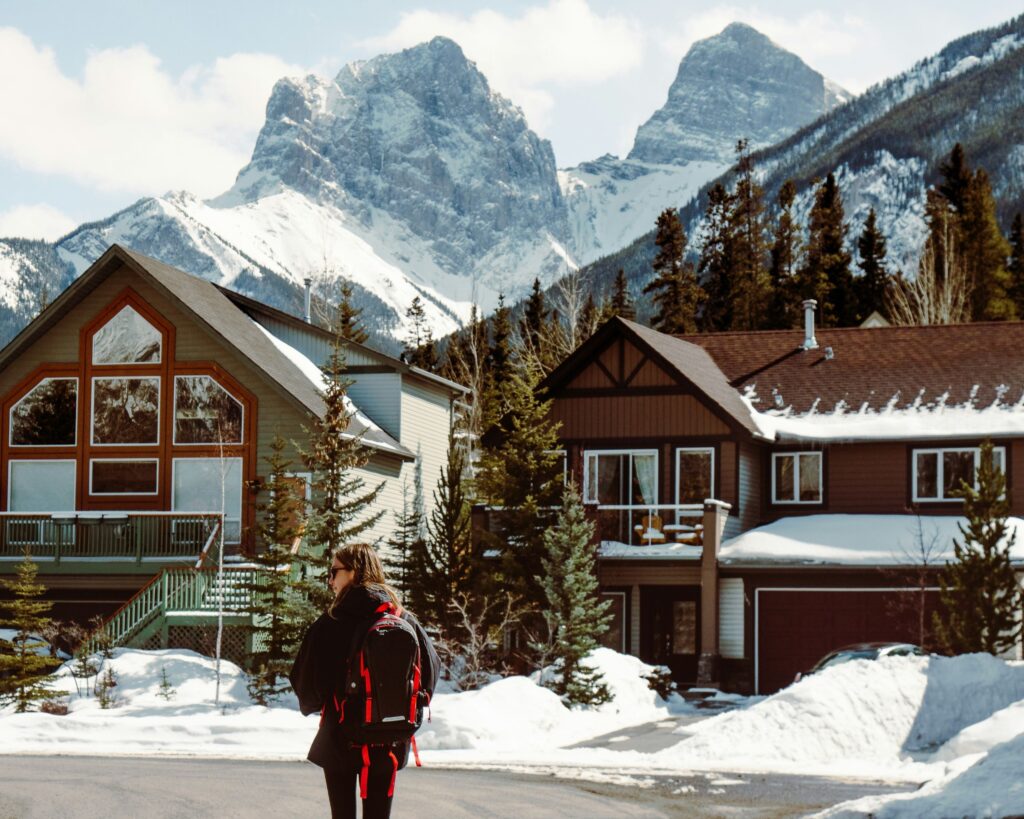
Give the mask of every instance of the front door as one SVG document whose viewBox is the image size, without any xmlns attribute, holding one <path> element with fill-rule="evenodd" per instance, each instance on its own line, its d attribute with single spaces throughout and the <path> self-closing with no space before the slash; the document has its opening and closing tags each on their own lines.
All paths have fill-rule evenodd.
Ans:
<svg viewBox="0 0 1024 819">
<path fill-rule="evenodd" d="M 700 588 L 696 586 L 643 586 L 641 590 L 641 622 L 642 626 L 641 659 L 651 664 L 667 666 L 671 670 L 674 680 L 681 684 L 695 684 L 697 676 L 697 668 L 700 651 Z"/>
</svg>

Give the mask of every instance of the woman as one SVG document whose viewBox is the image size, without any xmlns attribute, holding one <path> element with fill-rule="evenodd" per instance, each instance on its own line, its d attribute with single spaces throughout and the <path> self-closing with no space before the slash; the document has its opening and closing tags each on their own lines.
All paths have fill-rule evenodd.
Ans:
<svg viewBox="0 0 1024 819">
<path fill-rule="evenodd" d="M 392 604 L 397 613 L 413 626 L 419 638 L 421 663 L 421 689 L 431 696 L 437 677 L 439 662 L 430 640 L 414 617 L 402 610 L 397 594 L 386 582 L 381 562 L 375 550 L 367 544 L 353 544 L 341 548 L 334 554 L 328 583 L 335 596 L 327 612 L 319 617 L 307 631 L 290 675 L 291 684 L 298 697 L 301 711 L 304 715 L 321 712 L 320 726 L 307 758 L 324 769 L 333 817 L 356 817 L 356 781 L 366 766 L 363 816 L 386 819 L 390 813 L 395 772 L 406 764 L 409 743 L 368 747 L 352 746 L 343 734 L 339 724 L 350 655 L 369 625 L 376 620 L 382 604 Z"/>
</svg>

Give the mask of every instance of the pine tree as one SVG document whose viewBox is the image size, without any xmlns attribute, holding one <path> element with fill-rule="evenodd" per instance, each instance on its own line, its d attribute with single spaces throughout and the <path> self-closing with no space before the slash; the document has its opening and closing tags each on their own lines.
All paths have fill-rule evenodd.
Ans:
<svg viewBox="0 0 1024 819">
<path fill-rule="evenodd" d="M 850 326 L 856 323 L 858 312 L 850 267 L 852 259 L 845 247 L 846 226 L 841 196 L 834 174 L 830 173 L 816 191 L 814 204 L 810 212 L 807 243 L 804 264 L 798 272 L 798 285 L 801 299 L 813 298 L 818 301 L 823 326 Z"/>
<path fill-rule="evenodd" d="M 0 625 L 13 630 L 16 634 L 3 646 L 11 652 L 0 652 L 0 704 L 16 703 L 16 712 L 25 712 L 52 694 L 47 678 L 59 663 L 45 654 L 46 644 L 37 637 L 50 623 L 49 613 L 53 603 L 42 599 L 46 589 L 37 579 L 37 567 L 27 550 L 24 558 L 17 566 L 15 578 L 0 581 L 12 596 L 10 600 L 0 601 L 0 609 L 4 612 Z"/>
<path fill-rule="evenodd" d="M 636 310 L 629 292 L 626 277 L 623 269 L 619 268 L 614 282 L 612 295 L 607 304 L 607 309 L 601 318 L 605 319 L 617 316 L 632 321 L 636 321 Z"/>
<path fill-rule="evenodd" d="M 368 339 L 368 335 L 363 327 L 360 317 L 364 309 L 353 306 L 353 289 L 351 283 L 347 281 L 343 281 L 340 286 L 341 297 L 337 309 L 337 332 L 346 340 L 361 344 L 365 343 Z"/>
<path fill-rule="evenodd" d="M 970 288 L 972 319 L 976 321 L 1010 319 L 1015 317 L 1015 307 L 1008 293 L 1011 288 L 1011 280 L 1006 268 L 1006 261 L 1010 253 L 1010 247 L 1000 229 L 997 218 L 995 204 L 988 175 L 983 169 L 978 169 L 973 175 L 967 189 L 959 215 L 959 235 Z"/>
<path fill-rule="evenodd" d="M 422 588 L 421 555 L 425 542 L 425 519 L 423 499 L 422 468 L 422 456 L 418 453 L 414 464 L 411 489 L 407 482 L 403 482 L 402 510 L 395 512 L 395 531 L 389 542 L 391 556 L 387 561 L 388 575 L 402 592 L 407 606 L 423 619 L 421 613 L 425 608 L 425 598 Z"/>
<path fill-rule="evenodd" d="M 581 344 L 585 341 L 590 338 L 603 321 L 603 310 L 598 310 L 591 291 L 588 296 L 580 313 L 578 324 L 579 343 Z"/>
<path fill-rule="evenodd" d="M 594 524 L 586 518 L 578 487 L 571 483 L 563 488 L 561 508 L 554 525 L 543 533 L 544 556 L 542 562 L 543 573 L 536 578 L 544 594 L 544 614 L 551 637 L 551 647 L 560 675 L 554 688 L 569 704 L 599 704 L 610 700 L 609 692 L 598 673 L 582 664 L 583 659 L 599 645 L 598 638 L 608 630 L 611 617 L 608 601 L 599 601 L 595 551 L 593 543 Z"/>
<path fill-rule="evenodd" d="M 544 349 L 547 342 L 548 322 L 551 312 L 547 306 L 545 296 L 538 277 L 535 277 L 530 295 L 527 299 L 524 310 L 524 314 L 520 324 L 520 335 L 524 344 L 528 349 L 532 350 L 539 360 L 544 361 Z"/>
<path fill-rule="evenodd" d="M 732 267 L 731 272 L 733 311 L 733 320 L 730 329 L 745 330 L 759 329 L 765 322 L 765 305 L 769 298 L 769 280 L 766 266 L 767 246 L 764 213 L 763 190 L 754 177 L 754 168 L 746 140 L 740 140 L 735 148 L 738 158 L 736 187 L 731 199 L 732 206 L 729 213 L 730 231 L 733 241 L 731 257 Z"/>
<path fill-rule="evenodd" d="M 511 312 L 505 303 L 503 295 L 499 295 L 498 305 L 490 322 L 490 333 L 491 339 L 485 360 L 483 389 L 481 393 L 481 428 L 485 431 L 493 426 L 505 413 L 508 402 L 506 394 L 512 379 L 515 368 L 514 353 L 512 345 L 512 331 Z"/>
<path fill-rule="evenodd" d="M 425 370 L 434 371 L 438 364 L 436 345 L 429 326 L 422 301 L 419 296 L 415 296 L 405 315 L 412 325 L 404 345 L 404 358 L 407 363 Z"/>
<path fill-rule="evenodd" d="M 857 299 L 860 310 L 859 320 L 867 318 L 874 310 L 883 316 L 887 316 L 887 307 L 891 282 L 891 276 L 886 269 L 885 262 L 887 251 L 886 240 L 878 228 L 875 210 L 871 208 L 865 220 L 862 232 L 857 243 L 859 258 L 857 265 L 864 274 L 854 281 L 857 288 Z"/>
<path fill-rule="evenodd" d="M 800 319 L 799 300 L 796 288 L 796 268 L 799 251 L 799 232 L 793 212 L 793 206 L 796 195 L 796 186 L 792 180 L 787 180 L 780 188 L 777 198 L 779 213 L 770 250 L 769 276 L 771 295 L 766 326 L 771 329 L 790 329 L 798 325 Z"/>
<path fill-rule="evenodd" d="M 1010 276 L 1010 293 L 1014 301 L 1018 318 L 1024 317 L 1024 215 L 1019 211 L 1013 220 L 1010 237 L 1011 250 L 1010 259 L 1007 269 Z"/>
<path fill-rule="evenodd" d="M 940 165 L 940 172 L 944 178 L 937 187 L 938 191 L 950 205 L 955 213 L 959 215 L 964 213 L 969 189 L 973 176 L 967 161 L 963 146 L 958 142 L 954 146 L 947 160 Z"/>
<path fill-rule="evenodd" d="M 249 693 L 259 703 L 265 705 L 279 697 L 288 687 L 287 676 L 304 630 L 316 615 L 303 586 L 293 582 L 293 571 L 309 557 L 291 551 L 302 533 L 306 499 L 298 496 L 296 481 L 291 476 L 292 464 L 285 454 L 287 443 L 277 432 L 270 443 L 268 455 L 263 459 L 268 473 L 264 484 L 259 487 L 264 498 L 256 505 L 256 522 L 253 529 L 257 551 L 251 561 L 257 566 L 254 580 L 246 586 L 250 601 L 249 610 L 254 649 L 250 658 Z"/>
<path fill-rule="evenodd" d="M 659 250 L 652 264 L 656 276 L 643 290 L 644 294 L 653 293 L 653 300 L 658 310 L 652 321 L 654 327 L 664 333 L 677 334 L 692 333 L 696 331 L 696 313 L 704 294 L 698 284 L 694 270 L 684 259 L 687 237 L 675 209 L 669 208 L 658 216 L 655 242 Z"/>
<path fill-rule="evenodd" d="M 698 272 L 701 278 L 706 297 L 700 328 L 705 332 L 730 329 L 733 322 L 733 300 L 732 261 L 733 245 L 731 211 L 731 197 L 723 185 L 717 182 L 709 191 L 703 230 L 703 241 L 698 263 Z"/>
<path fill-rule="evenodd" d="M 1011 564 L 1010 553 L 1017 537 L 1008 524 L 1010 509 L 1006 494 L 1006 478 L 992 457 L 993 447 L 989 441 L 981 446 L 981 461 L 976 478 L 977 488 L 960 483 L 967 525 L 959 524 L 962 539 L 954 540 L 955 560 L 947 565 L 940 578 L 941 613 L 934 614 L 935 632 L 941 644 L 951 654 L 978 652 L 999 654 L 1019 643 L 1022 627 L 1018 616 L 1024 604 L 1024 594 Z"/>
</svg>

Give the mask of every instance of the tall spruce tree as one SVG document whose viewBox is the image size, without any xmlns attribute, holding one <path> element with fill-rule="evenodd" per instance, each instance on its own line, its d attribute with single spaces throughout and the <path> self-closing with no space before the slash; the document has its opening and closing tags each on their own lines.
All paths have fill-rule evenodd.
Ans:
<svg viewBox="0 0 1024 819">
<path fill-rule="evenodd" d="M 296 584 L 293 575 L 307 556 L 293 549 L 304 528 L 305 509 L 304 482 L 293 477 L 292 463 L 286 454 L 287 441 L 277 432 L 270 442 L 268 455 L 263 459 L 267 472 L 265 482 L 259 487 L 262 497 L 256 507 L 257 515 L 253 531 L 256 547 L 252 562 L 257 566 L 253 582 L 247 584 L 254 650 L 250 658 L 249 693 L 259 703 L 265 705 L 279 697 L 288 687 L 287 677 L 304 630 L 317 614 L 301 584 Z"/>
<path fill-rule="evenodd" d="M 520 335 L 524 344 L 535 353 L 539 360 L 544 360 L 543 350 L 547 343 L 548 322 L 551 312 L 547 306 L 544 292 L 540 283 L 539 278 L 535 278 L 532 287 L 531 292 L 526 302 L 523 317 L 520 323 Z"/>
<path fill-rule="evenodd" d="M 822 326 L 850 326 L 856 324 L 858 313 L 851 269 L 851 255 L 845 248 L 846 227 L 841 194 L 833 173 L 829 174 L 816 191 L 814 204 L 810 212 L 806 250 L 803 264 L 798 273 L 800 299 L 815 298 L 818 302 Z"/>
<path fill-rule="evenodd" d="M 961 250 L 971 291 L 971 314 L 974 321 L 1013 319 L 1017 313 L 1009 292 L 1012 287 L 1011 278 L 1005 267 L 1011 249 L 1000 229 L 988 174 L 984 169 L 978 169 L 971 178 L 958 219 Z"/>
<path fill-rule="evenodd" d="M 0 602 L 0 625 L 15 632 L 0 654 L 0 705 L 16 704 L 16 712 L 26 712 L 52 694 L 47 677 L 59 663 L 46 653 L 47 644 L 38 637 L 52 623 L 48 615 L 54 604 L 42 598 L 46 589 L 37 579 L 37 567 L 27 550 L 23 560 L 17 564 L 15 577 L 0 582 L 11 593 L 11 598 Z"/>
<path fill-rule="evenodd" d="M 740 140 L 735 147 L 738 159 L 736 168 L 737 178 L 729 212 L 730 234 L 733 240 L 731 257 L 732 269 L 732 307 L 733 319 L 730 329 L 745 330 L 759 329 L 765 322 L 765 305 L 768 301 L 770 283 L 766 266 L 767 244 L 764 210 L 764 192 L 754 177 L 754 167 L 746 140 Z"/>
<path fill-rule="evenodd" d="M 968 163 L 962 144 L 958 142 L 954 146 L 948 158 L 940 164 L 940 172 L 943 178 L 937 187 L 938 192 L 944 197 L 956 214 L 964 214 L 969 188 L 972 182 L 973 175 Z"/>
<path fill-rule="evenodd" d="M 796 289 L 796 269 L 800 248 L 799 231 L 793 212 L 793 206 L 796 195 L 796 186 L 792 180 L 787 180 L 780 188 L 777 198 L 778 216 L 773 234 L 770 250 L 769 275 L 771 294 L 766 325 L 771 329 L 789 329 L 797 326 L 800 319 L 799 298 Z"/>
<path fill-rule="evenodd" d="M 481 426 L 484 431 L 490 428 L 505 414 L 508 404 L 507 394 L 516 366 L 512 337 L 513 332 L 510 308 L 506 305 L 503 294 L 500 293 L 497 307 L 490 321 L 490 341 L 485 361 L 483 387 L 481 394 Z"/>
<path fill-rule="evenodd" d="M 434 371 L 438 365 L 438 359 L 436 347 L 420 296 L 415 296 L 406 313 L 411 325 L 403 350 L 406 362 L 425 370 Z"/>
<path fill-rule="evenodd" d="M 733 252 L 732 221 L 730 217 L 732 197 L 721 183 L 717 183 L 709 190 L 703 229 L 703 240 L 698 262 L 698 270 L 706 295 L 701 321 L 701 330 L 706 331 L 728 330 L 733 324 L 733 303 L 732 256 Z"/>
<path fill-rule="evenodd" d="M 405 602 L 419 617 L 426 605 L 420 582 L 421 572 L 422 551 L 425 545 L 425 517 L 423 497 L 422 466 L 422 457 L 419 452 L 413 467 L 412 483 L 403 482 L 402 509 L 394 513 L 395 521 L 395 531 L 389 540 L 390 554 L 386 562 L 389 578 L 402 591 Z"/>
<path fill-rule="evenodd" d="M 657 310 L 652 322 L 654 327 L 662 332 L 673 334 L 692 333 L 696 331 L 696 314 L 704 295 L 692 267 L 685 259 L 687 238 L 676 210 L 671 208 L 663 211 L 658 217 L 655 243 L 659 250 L 652 264 L 656 276 L 643 290 L 644 294 L 652 293 Z"/>
<path fill-rule="evenodd" d="M 544 556 L 542 560 L 543 572 L 536 579 L 544 594 L 543 613 L 548 625 L 553 656 L 560 674 L 553 687 L 569 704 L 599 704 L 610 700 L 610 694 L 599 673 L 583 664 L 584 658 L 599 645 L 599 639 L 609 628 L 611 616 L 608 610 L 611 603 L 599 600 L 596 567 L 596 550 L 593 542 L 594 524 L 587 519 L 577 485 L 570 483 L 563 488 L 561 507 L 554 524 L 543 533 Z"/>
<path fill-rule="evenodd" d="M 1010 292 L 1015 304 L 1017 318 L 1024 318 L 1024 215 L 1019 211 L 1013 220 L 1010 237 L 1011 251 L 1009 263 L 1007 268 L 1010 278 Z"/>
<path fill-rule="evenodd" d="M 344 339 L 361 344 L 365 343 L 368 339 L 368 334 L 362 325 L 361 316 L 363 309 L 355 307 L 353 299 L 353 289 L 351 283 L 347 281 L 343 281 L 340 286 L 340 298 L 337 310 L 337 331 Z"/>
<path fill-rule="evenodd" d="M 977 488 L 961 482 L 960 492 L 964 499 L 964 513 L 968 523 L 959 525 L 962 538 L 954 540 L 955 560 L 947 565 L 940 577 L 941 611 L 934 614 L 934 629 L 940 643 L 950 654 L 977 652 L 1000 654 L 1019 643 L 1022 629 L 1019 615 L 1024 605 L 1024 595 L 1009 556 L 1017 537 L 1007 521 L 1010 509 L 1006 494 L 1006 479 L 1000 467 L 995 464 L 992 444 L 987 441 L 981 447 L 980 464 L 976 478 Z"/>
<path fill-rule="evenodd" d="M 605 319 L 617 316 L 632 321 L 636 321 L 636 310 L 631 296 L 629 292 L 627 280 L 623 269 L 619 268 L 615 278 L 611 297 L 607 303 L 607 308 L 603 317 Z"/>
<path fill-rule="evenodd" d="M 877 225 L 876 211 L 871 207 L 865 221 L 857 245 L 859 258 L 857 265 L 861 270 L 863 275 L 855 280 L 857 291 L 857 299 L 860 310 L 859 320 L 866 319 L 874 310 L 884 317 L 887 313 L 887 306 L 892 279 L 885 266 L 887 250 L 886 241 Z"/>
</svg>

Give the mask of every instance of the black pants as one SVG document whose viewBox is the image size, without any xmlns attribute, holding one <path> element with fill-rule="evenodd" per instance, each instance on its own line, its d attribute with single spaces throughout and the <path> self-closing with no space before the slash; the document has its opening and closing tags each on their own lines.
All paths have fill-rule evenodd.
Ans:
<svg viewBox="0 0 1024 819">
<path fill-rule="evenodd" d="M 369 761 L 366 783 L 366 798 L 363 802 L 362 815 L 364 819 L 389 819 L 392 797 L 388 795 L 401 756 L 387 747 L 372 747 L 368 751 Z M 355 748 L 342 755 L 343 766 L 336 768 L 324 768 L 325 776 L 333 819 L 356 819 L 356 795 L 360 786 L 360 777 L 364 767 L 364 756 L 361 748 Z"/>
</svg>

